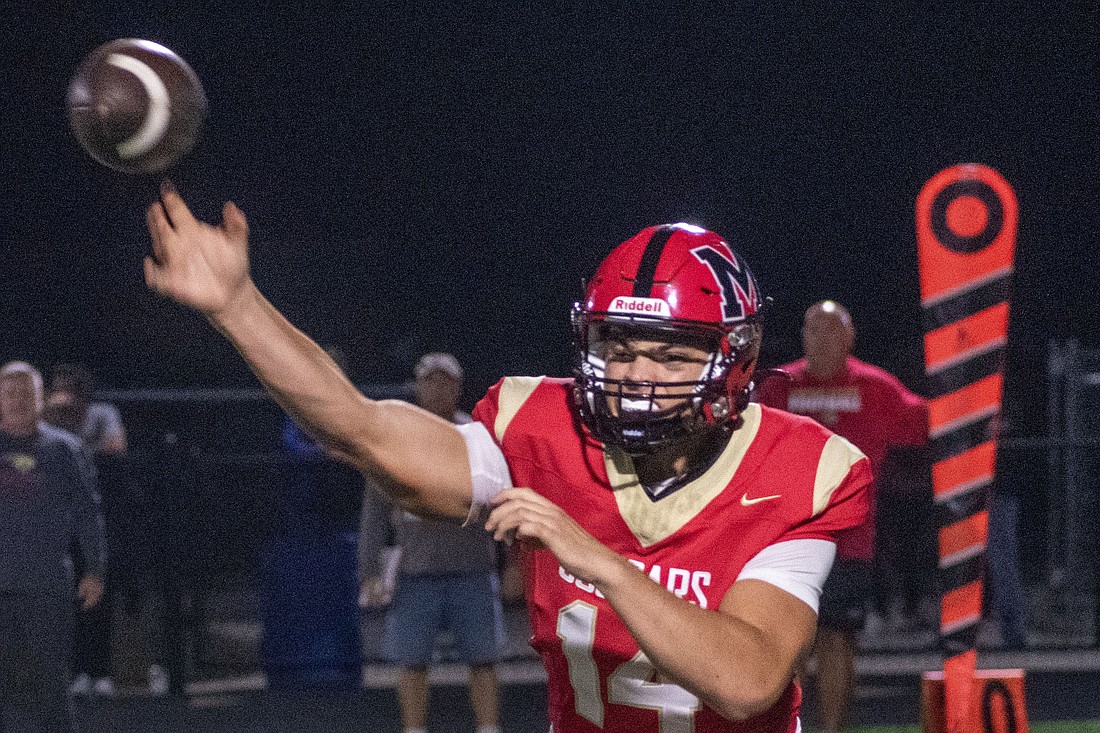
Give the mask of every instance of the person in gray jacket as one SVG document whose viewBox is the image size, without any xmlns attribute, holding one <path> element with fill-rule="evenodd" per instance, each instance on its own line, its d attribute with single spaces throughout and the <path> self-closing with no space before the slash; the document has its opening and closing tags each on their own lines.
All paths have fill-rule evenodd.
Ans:
<svg viewBox="0 0 1100 733">
<path fill-rule="evenodd" d="M 452 633 L 456 657 L 469 666 L 469 691 L 478 733 L 499 733 L 498 683 L 494 665 L 499 656 L 504 637 L 496 542 L 478 527 L 465 527 L 449 521 L 423 519 L 389 506 L 378 492 L 368 488 L 364 501 L 359 539 L 360 575 L 364 605 L 390 604 L 383 633 L 383 651 L 399 667 L 398 694 L 405 733 L 423 733 L 426 729 L 429 692 L 428 671 L 440 633 L 446 630 Z M 459 424 L 471 422 L 470 415 L 456 410 L 462 390 L 463 370 L 454 355 L 437 352 L 425 354 L 416 364 L 414 391 L 417 404 L 443 418 Z M 387 583 L 385 569 L 379 559 L 385 556 L 386 538 L 395 537 L 396 572 Z"/>
<path fill-rule="evenodd" d="M 41 372 L 25 362 L 10 362 L 0 369 L 0 730 L 7 707 L 29 706 L 36 713 L 40 732 L 69 733 L 75 729 L 69 695 L 74 606 L 71 547 L 75 537 L 83 556 L 85 573 L 76 586 L 77 599 L 85 609 L 94 606 L 102 596 L 106 555 L 103 523 L 94 476 L 78 437 L 40 421 L 45 400 Z"/>
</svg>

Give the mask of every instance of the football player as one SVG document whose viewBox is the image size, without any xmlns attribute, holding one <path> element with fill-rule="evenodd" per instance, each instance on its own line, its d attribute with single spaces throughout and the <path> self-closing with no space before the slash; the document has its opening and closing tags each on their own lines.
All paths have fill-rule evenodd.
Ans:
<svg viewBox="0 0 1100 733">
<path fill-rule="evenodd" d="M 144 262 L 149 287 L 203 313 L 235 346 L 274 397 L 331 452 L 372 473 L 393 499 L 412 512 L 480 522 L 496 537 L 521 542 L 534 645 L 547 668 L 550 722 L 554 732 L 617 731 L 796 733 L 801 695 L 794 672 L 812 644 L 819 593 L 833 561 L 836 533 L 859 523 L 866 514 L 867 460 L 854 446 L 810 420 L 747 402 L 761 340 L 759 288 L 744 262 L 718 234 L 683 223 L 647 228 L 617 247 L 598 269 L 573 317 L 577 347 L 574 379 L 506 378 L 497 383 L 475 408 L 473 424 L 458 427 L 404 402 L 366 400 L 318 345 L 288 322 L 260 293 L 249 275 L 246 219 L 236 205 L 226 204 L 218 227 L 198 221 L 170 187 L 147 212 L 154 254 Z"/>
</svg>

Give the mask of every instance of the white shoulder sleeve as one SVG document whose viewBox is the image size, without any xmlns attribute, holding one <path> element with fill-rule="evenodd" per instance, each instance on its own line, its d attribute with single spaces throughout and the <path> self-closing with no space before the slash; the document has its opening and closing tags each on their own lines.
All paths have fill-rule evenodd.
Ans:
<svg viewBox="0 0 1100 733">
<path fill-rule="evenodd" d="M 817 613 L 822 589 L 831 569 L 836 552 L 836 545 L 832 541 L 816 539 L 801 539 L 782 542 L 767 547 L 757 553 L 744 567 L 736 580 L 757 579 L 770 583 L 802 600 Z"/>
<path fill-rule="evenodd" d="M 471 507 L 464 526 L 482 522 L 488 513 L 487 508 L 490 500 L 502 490 L 513 486 L 508 466 L 503 453 L 482 423 L 476 421 L 456 426 L 465 440 L 470 467 L 472 484 L 473 489 Z"/>
</svg>

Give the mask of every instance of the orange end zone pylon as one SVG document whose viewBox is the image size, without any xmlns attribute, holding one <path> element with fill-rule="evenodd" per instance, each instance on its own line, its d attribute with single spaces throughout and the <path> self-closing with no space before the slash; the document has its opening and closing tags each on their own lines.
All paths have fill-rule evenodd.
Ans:
<svg viewBox="0 0 1100 733">
<path fill-rule="evenodd" d="M 960 164 L 941 171 L 927 182 L 916 199 L 916 227 L 924 333 L 926 373 L 929 387 L 929 442 L 933 464 L 933 489 L 939 526 L 941 605 L 940 642 L 945 655 L 944 672 L 926 674 L 924 733 L 1019 733 L 1027 727 L 983 727 L 982 691 L 989 689 L 984 672 L 977 672 L 976 634 L 981 615 L 984 558 L 988 520 L 985 496 L 992 482 L 1003 387 L 1003 364 L 1007 335 L 1011 278 L 1013 272 L 1018 211 L 1014 190 L 996 170 L 980 164 Z M 1019 706 L 1023 705 L 1022 671 L 1019 674 Z M 996 718 L 1006 725 L 1017 718 L 1006 715 Z M 938 706 L 928 695 L 939 695 Z"/>
</svg>

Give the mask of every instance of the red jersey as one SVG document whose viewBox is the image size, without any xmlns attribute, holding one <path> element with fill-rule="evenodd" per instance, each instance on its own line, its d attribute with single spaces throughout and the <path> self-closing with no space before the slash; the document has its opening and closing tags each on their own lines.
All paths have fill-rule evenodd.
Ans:
<svg viewBox="0 0 1100 733">
<path fill-rule="evenodd" d="M 779 367 L 793 378 L 789 381 L 777 377 L 763 381 L 756 397 L 763 404 L 810 417 L 850 441 L 868 457 L 873 475 L 877 476 L 890 445 L 922 445 L 927 437 L 927 408 L 925 400 L 909 391 L 899 380 L 884 370 L 849 356 L 842 371 L 826 381 L 809 374 L 805 359 Z M 838 542 L 837 557 L 871 559 L 874 554 L 874 529 L 873 512 L 875 493 L 872 485 L 870 497 L 871 515 L 864 524 L 844 534 Z"/>
<path fill-rule="evenodd" d="M 503 450 L 515 486 L 530 487 L 556 504 L 589 533 L 682 599 L 715 611 L 747 562 L 761 550 L 778 542 L 799 539 L 834 539 L 838 532 L 862 522 L 867 510 L 864 488 L 870 479 L 866 459 L 850 444 L 812 421 L 753 404 L 745 410 L 743 426 L 734 433 L 724 451 L 700 477 L 652 501 L 640 484 L 627 454 L 604 447 L 579 426 L 573 407 L 573 382 L 543 378 L 508 378 L 495 385 L 473 411 Z M 661 678 L 610 605 L 594 587 L 566 573 L 549 550 L 525 552 L 524 569 L 533 643 L 548 674 L 549 714 L 554 733 L 605 731 L 636 733 L 640 731 L 794 733 L 802 694 L 794 680 L 768 712 L 739 723 L 721 717 L 686 690 Z"/>
</svg>

